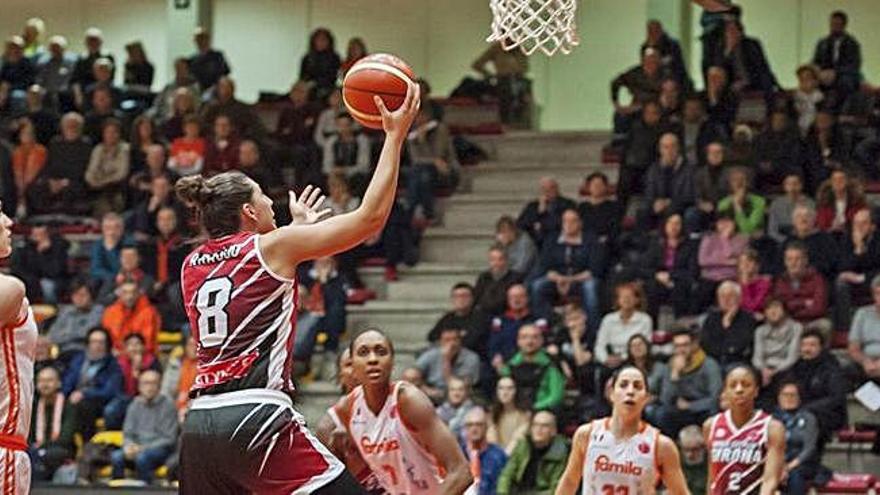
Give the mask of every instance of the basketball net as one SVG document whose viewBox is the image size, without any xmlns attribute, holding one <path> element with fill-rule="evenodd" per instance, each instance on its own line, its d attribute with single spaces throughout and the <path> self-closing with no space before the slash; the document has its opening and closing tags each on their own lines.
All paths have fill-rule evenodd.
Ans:
<svg viewBox="0 0 880 495">
<path fill-rule="evenodd" d="M 527 56 L 539 49 L 550 57 L 558 51 L 567 54 L 580 43 L 576 30 L 576 16 L 577 0 L 489 0 L 493 18 L 491 26 L 493 32 L 487 39 L 488 43 L 498 41 L 505 50 L 521 49 Z"/>
</svg>

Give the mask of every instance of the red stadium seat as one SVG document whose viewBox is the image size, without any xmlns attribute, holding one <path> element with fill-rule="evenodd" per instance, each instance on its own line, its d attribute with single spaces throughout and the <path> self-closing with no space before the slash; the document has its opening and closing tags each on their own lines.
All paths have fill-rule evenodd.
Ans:
<svg viewBox="0 0 880 495">
<path fill-rule="evenodd" d="M 849 474 L 835 473 L 830 481 L 823 486 L 816 488 L 816 492 L 820 494 L 868 494 L 877 481 L 874 475 L 868 474 Z"/>
<path fill-rule="evenodd" d="M 832 333 L 831 344 L 832 349 L 846 349 L 848 346 L 848 331 L 843 331 L 837 330 Z"/>
<path fill-rule="evenodd" d="M 381 257 L 373 257 L 371 258 L 367 258 L 362 261 L 361 265 L 367 267 L 383 267 L 386 263 L 386 259 Z"/>
<path fill-rule="evenodd" d="M 606 145 L 602 150 L 602 154 L 601 159 L 602 163 L 608 165 L 616 164 L 620 164 L 622 158 L 620 152 L 614 148 L 610 145 Z"/>
<path fill-rule="evenodd" d="M 672 333 L 664 330 L 655 330 L 652 334 L 652 345 L 664 345 L 669 343 L 672 339 Z"/>
<path fill-rule="evenodd" d="M 854 428 L 848 428 L 848 429 L 837 431 L 838 440 L 842 443 L 873 443 L 876 439 L 877 435 L 877 431 L 870 430 L 864 431 L 855 430 Z"/>
<path fill-rule="evenodd" d="M 352 289 L 348 291 L 347 296 L 347 303 L 354 305 L 364 305 L 367 301 L 376 299 L 377 297 L 375 291 L 365 288 L 360 289 Z"/>
</svg>

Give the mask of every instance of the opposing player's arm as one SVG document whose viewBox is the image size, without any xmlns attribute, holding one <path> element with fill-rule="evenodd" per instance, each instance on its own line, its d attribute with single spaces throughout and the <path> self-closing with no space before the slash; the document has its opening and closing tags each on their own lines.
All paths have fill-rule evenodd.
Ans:
<svg viewBox="0 0 880 495">
<path fill-rule="evenodd" d="M 711 448 L 710 437 L 711 435 L 712 417 L 704 421 L 702 428 L 704 443 L 709 454 L 711 456 Z M 706 495 L 711 495 L 712 477 L 712 466 L 711 457 L 710 458 L 707 463 L 707 478 L 708 482 L 706 484 Z"/>
<path fill-rule="evenodd" d="M 412 386 L 404 385 L 400 390 L 399 401 L 400 415 L 416 439 L 429 450 L 446 470 L 446 476 L 442 484 L 442 493 L 449 495 L 459 495 L 465 492 L 473 482 L 469 467 L 455 438 L 446 426 L 436 414 L 433 405 L 424 393 Z"/>
<path fill-rule="evenodd" d="M 319 421 L 315 429 L 315 436 L 339 459 L 345 461 L 345 453 L 346 447 L 345 442 L 348 431 L 340 431 L 336 423 L 330 415 L 329 409 Z M 345 395 L 331 408 L 335 413 L 343 426 L 347 424 L 348 420 L 349 403 L 350 399 L 348 395 Z"/>
<path fill-rule="evenodd" d="M 351 212 L 333 217 L 321 222 L 307 225 L 288 225 L 263 235 L 260 240 L 261 253 L 271 268 L 279 273 L 290 273 L 298 263 L 347 250 L 359 244 L 382 229 L 393 207 L 398 180 L 401 149 L 411 124 L 417 113 L 420 105 L 419 88 L 413 83 L 408 86 L 406 99 L 399 109 L 391 113 L 377 97 L 377 105 L 381 111 L 386 137 L 378 163 L 359 207 Z"/>
<path fill-rule="evenodd" d="M 781 422 L 774 419 L 769 423 L 768 444 L 768 452 L 761 485 L 761 495 L 771 495 L 775 493 L 780 482 L 784 465 L 785 447 L 785 429 Z"/>
<path fill-rule="evenodd" d="M 659 465 L 661 477 L 668 493 L 672 495 L 690 495 L 683 472 L 681 468 L 679 453 L 675 443 L 668 437 L 661 435 L 658 440 L 657 451 Z"/>
<path fill-rule="evenodd" d="M 573 442 L 571 451 L 566 468 L 557 486 L 555 493 L 557 495 L 574 495 L 581 481 L 583 469 L 591 431 L 591 424 L 589 423 L 579 427 L 573 438 Z"/>
<path fill-rule="evenodd" d="M 16 323 L 20 319 L 25 293 L 25 286 L 20 280 L 14 277 L 0 274 L 0 327 Z"/>
</svg>

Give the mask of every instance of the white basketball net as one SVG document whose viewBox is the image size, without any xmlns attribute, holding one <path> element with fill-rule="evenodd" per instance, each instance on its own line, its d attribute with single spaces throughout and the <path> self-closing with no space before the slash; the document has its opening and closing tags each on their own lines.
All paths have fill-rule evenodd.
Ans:
<svg viewBox="0 0 880 495">
<path fill-rule="evenodd" d="M 550 57 L 558 51 L 567 54 L 580 42 L 576 31 L 576 0 L 489 0 L 493 16 L 492 33 L 487 39 L 488 42 L 500 41 L 505 50 L 519 48 L 529 56 L 539 48 Z"/>
</svg>

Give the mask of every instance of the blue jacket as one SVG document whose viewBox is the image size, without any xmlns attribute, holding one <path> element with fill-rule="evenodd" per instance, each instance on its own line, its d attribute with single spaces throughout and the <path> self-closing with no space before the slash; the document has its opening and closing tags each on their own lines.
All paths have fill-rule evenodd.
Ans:
<svg viewBox="0 0 880 495">
<path fill-rule="evenodd" d="M 518 330 L 522 326 L 529 323 L 533 323 L 540 327 L 545 333 L 549 326 L 548 320 L 529 314 L 520 319 L 516 318 L 508 312 L 504 314 L 493 317 L 490 322 L 488 345 L 488 354 L 490 362 L 496 354 L 500 354 L 506 363 L 518 351 L 516 343 Z"/>
<path fill-rule="evenodd" d="M 113 279 L 120 270 L 120 251 L 126 240 L 121 241 L 111 250 L 106 250 L 102 239 L 98 239 L 94 243 L 91 250 L 90 267 L 90 278 L 101 282 Z"/>
<path fill-rule="evenodd" d="M 478 495 L 495 495 L 498 479 L 507 461 L 507 456 L 503 449 L 497 445 L 491 443 L 479 454 L 480 464 L 480 480 L 478 490 Z M 466 444 L 460 440 L 460 445 L 465 455 L 466 459 L 469 459 L 469 453 Z"/>
<path fill-rule="evenodd" d="M 81 389 L 85 399 L 96 400 L 105 403 L 123 393 L 123 376 L 117 360 L 110 354 L 100 360 L 96 373 L 88 381 L 85 387 Z M 82 367 L 86 361 L 85 351 L 82 351 L 73 356 L 62 380 L 62 392 L 68 397 L 77 388 Z"/>
<path fill-rule="evenodd" d="M 605 267 L 605 255 L 603 246 L 598 242 L 595 236 L 584 233 L 580 245 L 571 245 L 564 243 L 560 243 L 558 238 L 548 239 L 544 242 L 539 260 L 540 266 L 540 274 L 545 275 L 550 269 L 564 275 L 573 275 L 588 269 L 594 278 L 603 278 Z"/>
</svg>

